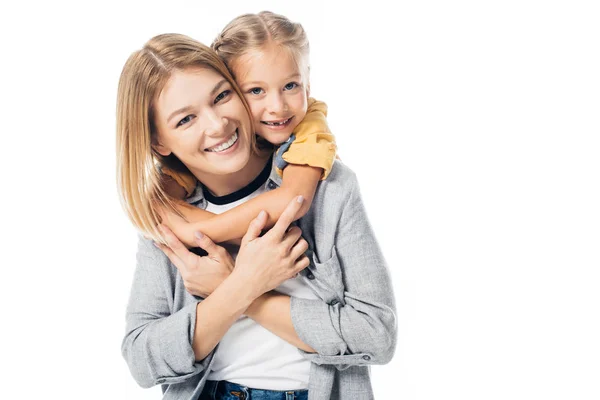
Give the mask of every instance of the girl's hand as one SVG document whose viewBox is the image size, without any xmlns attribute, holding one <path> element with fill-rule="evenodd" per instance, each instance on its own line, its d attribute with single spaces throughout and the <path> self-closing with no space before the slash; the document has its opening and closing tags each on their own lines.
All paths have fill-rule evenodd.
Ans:
<svg viewBox="0 0 600 400">
<path fill-rule="evenodd" d="M 208 256 L 199 256 L 189 251 L 173 233 L 168 227 L 161 225 L 159 227 L 166 241 L 168 246 L 155 243 L 167 256 L 178 269 L 182 277 L 187 291 L 193 295 L 205 298 L 209 296 L 230 274 L 234 266 L 233 260 L 229 253 L 222 247 L 215 244 L 209 237 L 198 232 L 196 235 L 196 244 L 207 252 Z"/>
<path fill-rule="evenodd" d="M 256 219 L 252 221 L 246 234 L 243 238 L 232 275 L 238 277 L 254 290 L 253 294 L 257 297 L 275 288 L 288 279 L 294 276 L 309 265 L 309 260 L 304 254 L 308 248 L 308 244 L 301 236 L 301 229 L 295 226 L 288 229 L 302 205 L 303 199 L 301 195 L 291 201 L 273 228 L 263 236 L 259 236 L 267 221 L 266 214 L 263 210 Z"/>
</svg>

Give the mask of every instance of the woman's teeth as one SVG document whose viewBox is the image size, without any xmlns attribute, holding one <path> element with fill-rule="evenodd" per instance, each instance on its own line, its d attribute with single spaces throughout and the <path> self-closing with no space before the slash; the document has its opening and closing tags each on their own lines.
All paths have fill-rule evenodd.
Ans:
<svg viewBox="0 0 600 400">
<path fill-rule="evenodd" d="M 213 147 L 209 149 L 207 149 L 207 151 L 212 152 L 221 152 L 226 150 L 235 144 L 238 138 L 238 134 L 237 129 L 236 131 L 230 139 L 226 142 L 218 146 Z"/>
<path fill-rule="evenodd" d="M 287 124 L 291 119 L 291 117 L 283 121 L 279 122 L 274 122 L 260 121 L 264 124 L 272 126 L 279 126 Z"/>
</svg>

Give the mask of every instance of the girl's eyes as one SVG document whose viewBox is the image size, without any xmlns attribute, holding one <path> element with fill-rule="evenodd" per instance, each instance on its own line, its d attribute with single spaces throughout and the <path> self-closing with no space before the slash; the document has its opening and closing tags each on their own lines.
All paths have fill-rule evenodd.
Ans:
<svg viewBox="0 0 600 400">
<path fill-rule="evenodd" d="M 254 95 L 259 95 L 263 93 L 264 92 L 263 89 L 256 87 L 257 88 L 252 88 L 247 92 Z"/>
<path fill-rule="evenodd" d="M 190 122 L 196 116 L 190 115 L 188 115 L 182 119 L 177 123 L 176 128 L 180 127 L 181 126 Z"/>
<path fill-rule="evenodd" d="M 215 104 L 216 104 L 221 101 L 227 97 L 231 94 L 231 90 L 226 90 L 222 92 L 215 98 L 214 103 Z"/>
<path fill-rule="evenodd" d="M 284 90 L 292 90 L 299 86 L 299 84 L 295 82 L 290 82 L 284 86 Z"/>
</svg>

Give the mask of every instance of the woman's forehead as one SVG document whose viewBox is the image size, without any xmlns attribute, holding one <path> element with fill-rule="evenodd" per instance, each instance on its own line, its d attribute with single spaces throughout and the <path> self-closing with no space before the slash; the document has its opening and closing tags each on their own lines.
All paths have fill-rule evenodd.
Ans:
<svg viewBox="0 0 600 400">
<path fill-rule="evenodd" d="M 217 91 L 228 83 L 226 79 L 219 73 L 209 68 L 189 68 L 184 70 L 174 70 L 157 98 L 156 105 L 160 113 L 168 113 L 172 110 L 187 106 L 191 103 L 195 103 L 210 100 L 215 96 Z"/>
</svg>

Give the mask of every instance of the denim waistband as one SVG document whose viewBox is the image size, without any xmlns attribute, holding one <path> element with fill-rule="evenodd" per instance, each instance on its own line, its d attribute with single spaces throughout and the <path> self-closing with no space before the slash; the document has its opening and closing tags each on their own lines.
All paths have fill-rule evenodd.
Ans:
<svg viewBox="0 0 600 400">
<path fill-rule="evenodd" d="M 255 389 L 240 385 L 227 381 L 207 381 L 200 397 L 199 400 L 308 400 L 308 390 L 275 390 Z"/>
</svg>

